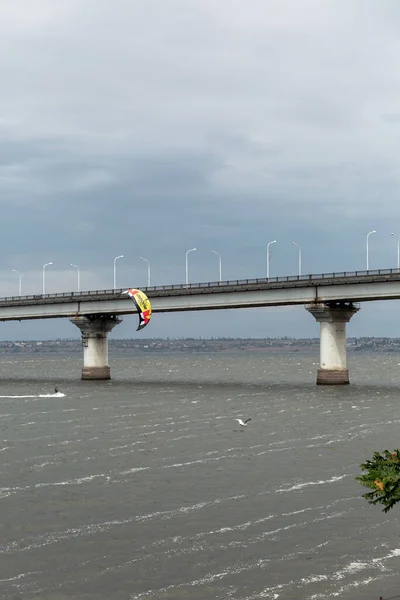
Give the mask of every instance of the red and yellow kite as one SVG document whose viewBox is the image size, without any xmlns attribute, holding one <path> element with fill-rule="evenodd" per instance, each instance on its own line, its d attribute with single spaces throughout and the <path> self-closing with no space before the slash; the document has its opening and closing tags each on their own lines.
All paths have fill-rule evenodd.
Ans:
<svg viewBox="0 0 400 600">
<path fill-rule="evenodd" d="M 152 313 L 152 309 L 151 304 L 148 298 L 145 293 L 140 290 L 136 289 L 129 289 L 123 293 L 127 293 L 133 301 L 138 311 L 139 320 L 139 324 L 136 331 L 143 329 L 149 322 L 151 318 Z"/>
</svg>

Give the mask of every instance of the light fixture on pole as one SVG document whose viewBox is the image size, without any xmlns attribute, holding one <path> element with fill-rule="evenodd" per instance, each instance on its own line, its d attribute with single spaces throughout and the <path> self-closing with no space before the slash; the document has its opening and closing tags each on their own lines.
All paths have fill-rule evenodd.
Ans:
<svg viewBox="0 0 400 600">
<path fill-rule="evenodd" d="M 219 282 L 223 281 L 222 280 L 222 262 L 221 255 L 217 252 L 214 250 L 212 250 L 212 253 L 216 254 L 219 258 Z"/>
<path fill-rule="evenodd" d="M 19 277 L 19 296 L 23 295 L 22 294 L 22 275 L 17 270 L 13 269 L 12 271 L 16 273 Z"/>
<path fill-rule="evenodd" d="M 78 266 L 74 264 L 70 263 L 71 266 L 77 269 L 77 290 L 79 293 L 80 289 L 80 271 Z"/>
<path fill-rule="evenodd" d="M 189 282 L 189 278 L 188 261 L 188 254 L 191 252 L 196 251 L 196 248 L 189 249 L 191 250 L 186 251 L 186 284 L 190 283 Z"/>
<path fill-rule="evenodd" d="M 141 257 L 139 258 L 147 263 L 147 287 L 150 287 L 150 263 L 148 259 Z"/>
<path fill-rule="evenodd" d="M 53 264 L 53 262 L 49 262 L 45 264 L 44 265 L 42 271 L 42 294 L 45 295 L 45 268 L 48 266 Z"/>
<path fill-rule="evenodd" d="M 300 246 L 296 243 L 292 241 L 292 244 L 298 248 L 298 275 L 301 276 L 302 266 L 302 259 L 301 250 Z"/>
<path fill-rule="evenodd" d="M 368 272 L 369 268 L 369 237 L 371 234 L 375 234 L 376 232 L 375 230 L 368 232 L 366 239 L 366 269 Z"/>
<path fill-rule="evenodd" d="M 267 244 L 266 260 L 266 264 L 267 270 L 266 275 L 267 279 L 269 279 L 270 271 L 270 248 L 269 250 L 270 245 L 276 243 L 276 240 L 273 240 Z"/>
<path fill-rule="evenodd" d="M 116 261 L 119 259 L 125 257 L 122 255 L 120 255 L 114 258 L 114 267 L 113 272 L 114 276 L 113 283 L 113 288 L 115 291 L 116 287 Z"/>
<path fill-rule="evenodd" d="M 397 237 L 397 269 L 400 269 L 400 238 L 394 235 L 396 234 L 392 233 L 391 234 L 392 236 Z"/>
</svg>

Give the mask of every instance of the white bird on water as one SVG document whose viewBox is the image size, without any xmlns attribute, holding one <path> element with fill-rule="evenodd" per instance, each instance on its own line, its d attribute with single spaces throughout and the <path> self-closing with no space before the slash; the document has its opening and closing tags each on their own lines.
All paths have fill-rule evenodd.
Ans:
<svg viewBox="0 0 400 600">
<path fill-rule="evenodd" d="M 243 426 L 247 426 L 245 425 L 252 419 L 250 418 L 249 418 L 244 421 L 242 419 L 238 418 L 234 419 L 239 423 L 239 425 Z"/>
</svg>

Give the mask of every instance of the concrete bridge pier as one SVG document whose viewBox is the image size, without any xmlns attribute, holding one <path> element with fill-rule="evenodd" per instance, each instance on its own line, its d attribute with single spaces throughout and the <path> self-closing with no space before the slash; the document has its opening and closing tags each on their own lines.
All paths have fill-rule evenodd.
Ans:
<svg viewBox="0 0 400 600">
<path fill-rule="evenodd" d="M 82 380 L 106 380 L 110 379 L 110 368 L 108 364 L 108 334 L 122 319 L 112 315 L 92 315 L 88 316 L 80 316 L 71 319 L 71 322 L 81 329 L 83 350 L 83 357 Z"/>
<path fill-rule="evenodd" d="M 317 384 L 322 385 L 332 385 L 349 384 L 349 374 L 347 366 L 346 353 L 346 324 L 359 309 L 349 302 L 339 302 L 335 303 L 316 303 L 305 307 L 315 318 L 320 324 L 320 367 L 317 373 Z"/>
</svg>

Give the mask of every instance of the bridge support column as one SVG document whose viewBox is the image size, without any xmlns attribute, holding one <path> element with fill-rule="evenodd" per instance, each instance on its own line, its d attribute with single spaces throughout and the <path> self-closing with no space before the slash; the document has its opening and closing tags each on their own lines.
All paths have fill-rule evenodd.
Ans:
<svg viewBox="0 0 400 600">
<path fill-rule="evenodd" d="M 108 333 L 123 320 L 111 315 L 101 316 L 94 315 L 92 316 L 81 316 L 71 319 L 71 322 L 81 329 L 83 350 L 83 357 L 82 380 L 106 380 L 110 379 L 110 368 L 108 364 Z"/>
<path fill-rule="evenodd" d="M 306 307 L 320 324 L 320 367 L 317 373 L 317 384 L 322 385 L 328 385 L 349 384 L 349 373 L 347 368 L 346 353 L 346 324 L 359 309 L 350 303 L 331 303 L 333 304 L 316 303 Z"/>
</svg>

